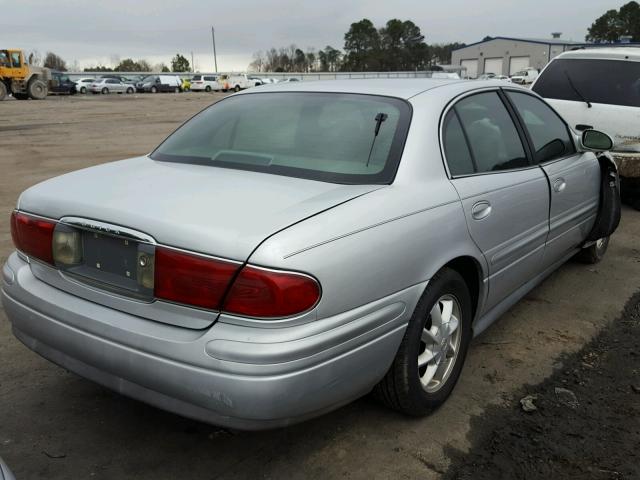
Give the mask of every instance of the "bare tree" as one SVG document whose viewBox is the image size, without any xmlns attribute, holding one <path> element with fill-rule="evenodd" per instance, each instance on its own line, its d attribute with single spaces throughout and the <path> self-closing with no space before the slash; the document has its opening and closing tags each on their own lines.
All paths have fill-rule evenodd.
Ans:
<svg viewBox="0 0 640 480">
<path fill-rule="evenodd" d="M 56 54 L 52 52 L 47 52 L 44 61 L 44 67 L 56 70 L 63 71 L 67 70 L 66 62 L 62 58 Z"/>
<path fill-rule="evenodd" d="M 36 66 L 42 66 L 42 57 L 38 50 L 33 50 L 28 56 L 28 60 L 29 65 Z"/>
</svg>

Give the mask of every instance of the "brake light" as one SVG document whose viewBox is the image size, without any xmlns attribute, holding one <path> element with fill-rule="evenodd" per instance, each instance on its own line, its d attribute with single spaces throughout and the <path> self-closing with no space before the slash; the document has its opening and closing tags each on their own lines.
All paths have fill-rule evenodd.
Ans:
<svg viewBox="0 0 640 480">
<path fill-rule="evenodd" d="M 270 270 L 251 266 L 245 266 L 238 275 L 224 303 L 223 310 L 228 313 L 252 317 L 271 318 L 292 316 L 310 310 L 319 301 L 321 292 L 319 283 L 311 277 L 300 273 Z"/>
<path fill-rule="evenodd" d="M 235 263 L 183 252 L 158 246 L 155 253 L 154 295 L 158 298 L 209 309 L 219 309 L 221 302 L 230 282 L 240 266 Z"/>
<path fill-rule="evenodd" d="M 13 241 L 17 249 L 21 251 L 28 256 L 35 258 L 50 264 L 54 264 L 52 249 L 52 244 L 53 234 L 56 223 L 51 221 L 28 215 L 14 211 L 11 216 L 11 232 Z"/>
</svg>

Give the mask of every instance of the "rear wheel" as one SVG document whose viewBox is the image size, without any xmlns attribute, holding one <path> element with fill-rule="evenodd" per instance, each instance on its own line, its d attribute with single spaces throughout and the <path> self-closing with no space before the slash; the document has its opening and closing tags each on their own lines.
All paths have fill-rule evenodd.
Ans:
<svg viewBox="0 0 640 480">
<path fill-rule="evenodd" d="M 207 92 L 211 92 L 212 89 L 211 88 L 208 84 L 205 88 L 206 93 Z"/>
<path fill-rule="evenodd" d="M 6 87 L 4 83 L 0 81 L 0 101 L 4 100 L 7 95 L 7 91 Z"/>
<path fill-rule="evenodd" d="M 101 93 L 104 94 L 108 94 L 109 92 L 108 87 L 107 89 L 106 87 L 102 89 Z"/>
<path fill-rule="evenodd" d="M 386 405 L 402 413 L 417 416 L 425 415 L 438 407 L 448 398 L 458 379 L 463 366 L 471 336 L 472 309 L 471 298 L 467 285 L 459 273 L 446 267 L 433 277 L 422 296 L 410 320 L 403 339 L 392 365 L 383 380 L 375 387 L 374 394 Z"/>
<path fill-rule="evenodd" d="M 236 85 L 234 88 L 234 92 L 239 92 L 241 89 L 239 85 Z"/>
<path fill-rule="evenodd" d="M 86 91 L 86 87 L 81 87 L 80 89 L 80 93 L 82 94 L 86 94 L 87 90 Z"/>
<path fill-rule="evenodd" d="M 47 85 L 43 81 L 35 79 L 29 82 L 27 89 L 28 96 L 33 99 L 42 100 L 46 98 L 48 92 Z"/>
<path fill-rule="evenodd" d="M 150 90 L 151 93 L 157 93 L 158 91 L 158 89 L 154 86 L 152 86 Z"/>
<path fill-rule="evenodd" d="M 134 89 L 130 87 L 128 89 L 127 87 L 126 93 L 128 94 L 132 94 L 134 93 Z"/>
<path fill-rule="evenodd" d="M 600 262 L 603 258 L 607 250 L 610 237 L 605 237 L 598 240 L 590 246 L 581 250 L 577 256 L 578 260 L 586 264 L 595 264 Z"/>
</svg>

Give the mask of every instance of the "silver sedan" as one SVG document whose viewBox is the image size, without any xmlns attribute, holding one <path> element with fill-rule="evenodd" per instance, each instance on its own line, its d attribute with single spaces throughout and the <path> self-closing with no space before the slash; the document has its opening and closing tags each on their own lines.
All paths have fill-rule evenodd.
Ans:
<svg viewBox="0 0 640 480">
<path fill-rule="evenodd" d="M 408 415 L 423 415 L 441 405 L 451 392 L 459 376 L 470 341 L 550 273 L 575 254 L 592 263 L 601 260 L 617 221 L 603 205 L 616 204 L 615 195 L 602 193 L 617 181 L 605 158 L 592 153 L 610 148 L 609 136 L 589 129 L 580 137 L 537 94 L 499 81 L 387 80 L 297 82 L 251 90 L 225 98 L 189 120 L 149 155 L 90 168 L 48 180 L 23 192 L 10 220 L 16 249 L 3 268 L 2 299 L 15 335 L 29 348 L 61 366 L 126 395 L 179 414 L 215 424 L 248 430 L 286 425 L 334 409 L 373 390 L 385 404 Z"/>
<path fill-rule="evenodd" d="M 96 94 L 100 93 L 104 94 L 113 93 L 124 93 L 131 94 L 135 92 L 135 86 L 131 83 L 125 82 L 115 78 L 101 78 L 93 81 L 88 87 L 88 91 Z"/>
</svg>

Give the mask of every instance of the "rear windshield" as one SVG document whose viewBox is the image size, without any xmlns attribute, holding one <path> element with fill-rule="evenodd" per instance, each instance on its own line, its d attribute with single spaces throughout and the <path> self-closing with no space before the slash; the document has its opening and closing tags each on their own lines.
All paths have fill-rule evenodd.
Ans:
<svg viewBox="0 0 640 480">
<path fill-rule="evenodd" d="M 640 62 L 617 60 L 583 59 L 559 59 L 551 62 L 538 79 L 533 88 L 535 92 L 546 98 L 576 101 L 586 101 L 597 103 L 636 107 L 640 106 Z"/>
<path fill-rule="evenodd" d="M 389 183 L 393 180 L 400 158 L 411 116 L 411 108 L 407 102 L 395 98 L 367 95 L 326 93 L 283 92 L 279 93 L 258 93 L 233 96 L 214 104 L 194 117 L 175 132 L 150 155 L 155 160 L 186 163 L 260 172 L 338 183 L 360 184 Z"/>
</svg>

